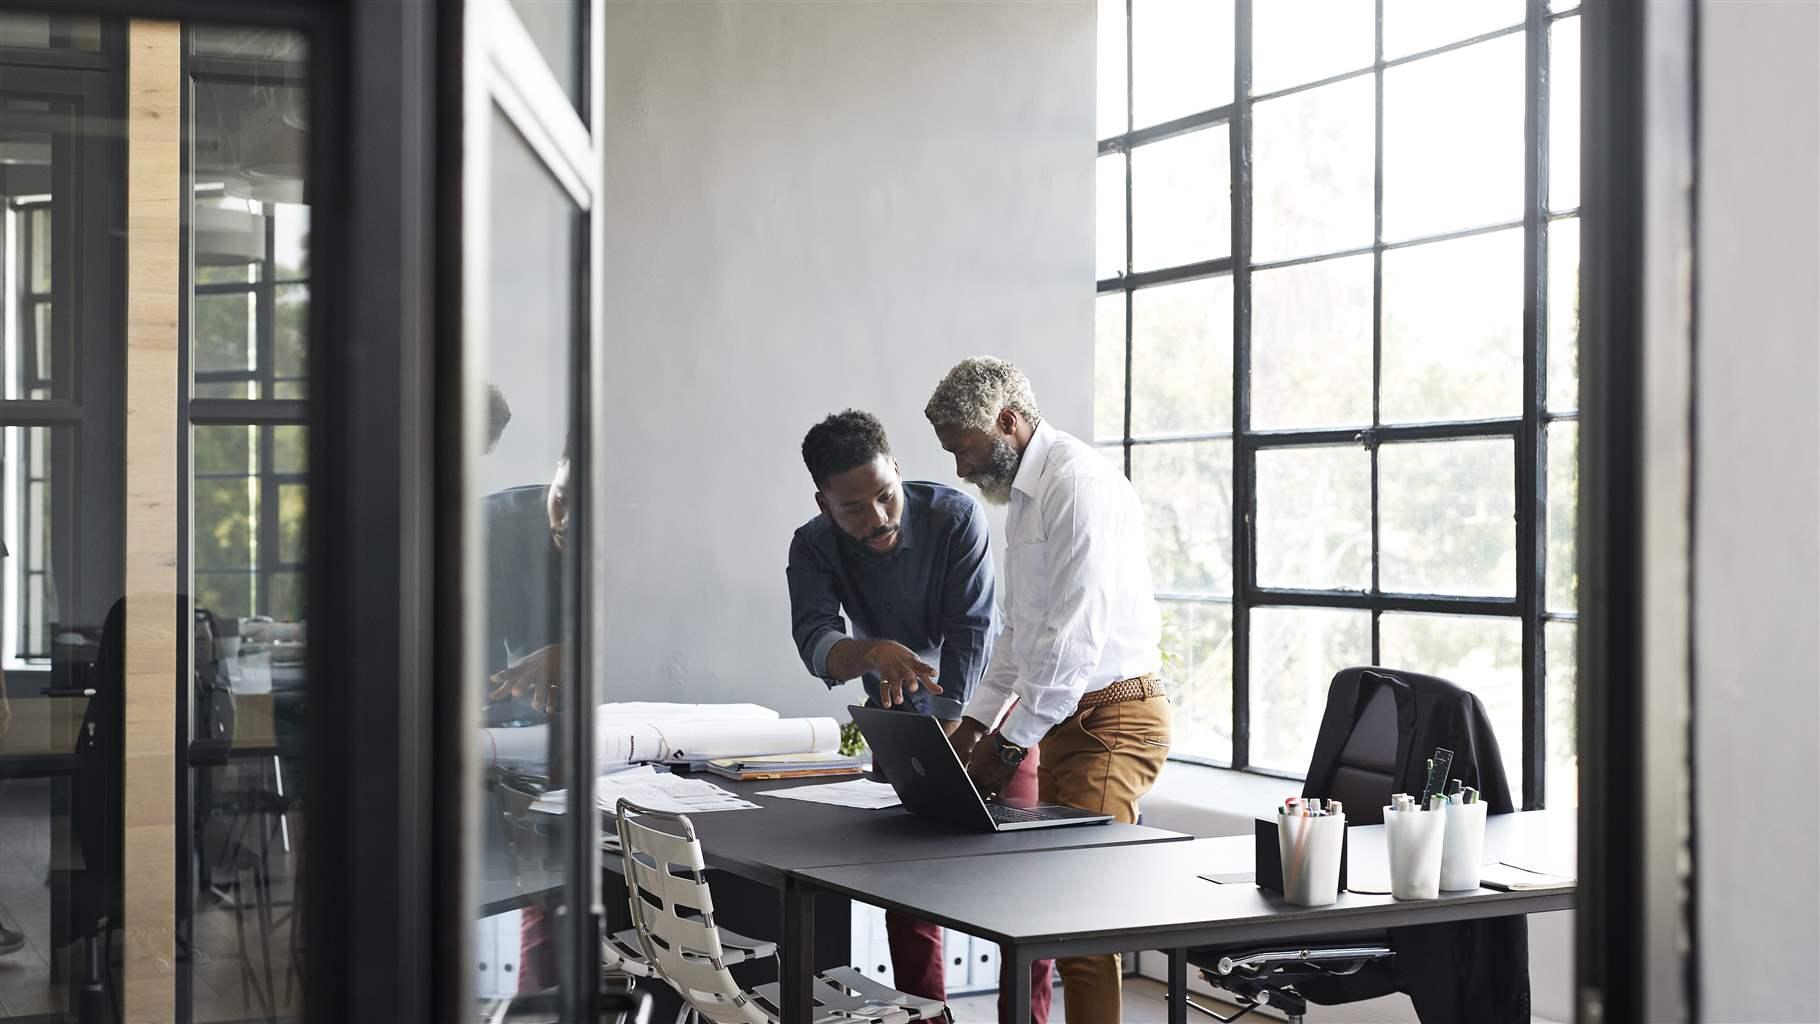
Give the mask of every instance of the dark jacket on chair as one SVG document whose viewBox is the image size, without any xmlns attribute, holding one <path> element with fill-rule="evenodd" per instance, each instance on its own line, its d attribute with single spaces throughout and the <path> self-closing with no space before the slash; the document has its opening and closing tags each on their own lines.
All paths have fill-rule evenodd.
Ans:
<svg viewBox="0 0 1820 1024">
<path fill-rule="evenodd" d="M 1386 965 L 1369 965 L 1355 976 L 1308 981 L 1296 986 L 1311 1001 L 1331 1004 L 1375 997 L 1394 991 L 1408 993 L 1423 1024 L 1504 1024 L 1526 1024 L 1531 1019 L 1526 918 L 1518 916 L 1470 922 L 1391 929 L 1388 944 L 1398 955 Z M 1326 798 L 1342 766 L 1339 757 L 1366 689 L 1388 685 L 1396 701 L 1399 744 L 1395 792 L 1419 793 L 1425 782 L 1427 760 L 1438 746 L 1454 751 L 1450 775 L 1479 790 L 1491 814 L 1510 813 L 1515 807 L 1499 749 L 1485 708 L 1475 695 L 1445 680 L 1409 672 L 1350 667 L 1334 677 L 1304 795 Z M 1347 803 L 1348 824 L 1381 824 L 1382 806 L 1358 807 Z"/>
</svg>

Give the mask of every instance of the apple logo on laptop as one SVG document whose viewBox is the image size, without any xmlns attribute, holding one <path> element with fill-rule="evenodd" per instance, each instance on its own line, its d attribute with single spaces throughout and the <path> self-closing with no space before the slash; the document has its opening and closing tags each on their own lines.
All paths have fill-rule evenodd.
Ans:
<svg viewBox="0 0 1820 1024">
<path fill-rule="evenodd" d="M 919 777 L 926 777 L 926 770 L 922 762 L 917 757 L 912 756 L 910 760 L 911 767 Z"/>
</svg>

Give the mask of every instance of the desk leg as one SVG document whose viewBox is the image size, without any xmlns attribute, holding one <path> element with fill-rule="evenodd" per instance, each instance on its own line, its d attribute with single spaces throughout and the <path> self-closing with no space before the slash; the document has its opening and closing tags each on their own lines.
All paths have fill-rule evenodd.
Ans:
<svg viewBox="0 0 1820 1024">
<path fill-rule="evenodd" d="M 1023 1024 L 1031 1020 L 1031 978 L 1032 956 L 1018 947 L 1002 947 L 1002 955 L 1010 957 L 1013 967 L 1011 972 L 1012 986 L 1010 994 L 1008 1019 L 1015 1024 Z"/>
<path fill-rule="evenodd" d="M 785 875 L 783 886 L 783 941 L 778 950 L 783 1024 L 812 1024 L 814 1015 L 812 993 L 814 966 L 814 892 L 792 876 Z"/>
<path fill-rule="evenodd" d="M 1187 1024 L 1187 964 L 1185 947 L 1167 950 L 1168 962 L 1168 1024 Z"/>
</svg>

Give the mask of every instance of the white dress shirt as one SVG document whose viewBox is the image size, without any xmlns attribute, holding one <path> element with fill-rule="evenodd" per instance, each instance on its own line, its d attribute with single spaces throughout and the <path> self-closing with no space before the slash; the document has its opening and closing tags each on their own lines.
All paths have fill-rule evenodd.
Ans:
<svg viewBox="0 0 1820 1024">
<path fill-rule="evenodd" d="M 1007 518 L 1005 585 L 1001 592 L 1003 629 L 988 668 L 967 707 L 967 715 L 990 726 L 1013 695 L 1019 701 L 999 729 L 1008 740 L 1024 747 L 1036 746 L 1050 730 L 1074 712 L 1082 695 L 1125 679 L 1155 673 L 1160 667 L 1160 618 L 1147 561 L 1145 521 L 1139 498 L 1128 480 L 1090 445 L 1041 421 L 1025 449 L 1014 480 Z"/>
</svg>

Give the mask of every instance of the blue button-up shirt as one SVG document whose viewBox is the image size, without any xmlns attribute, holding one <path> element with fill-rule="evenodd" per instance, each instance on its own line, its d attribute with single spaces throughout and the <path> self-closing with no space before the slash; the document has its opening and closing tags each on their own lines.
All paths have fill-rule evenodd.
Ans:
<svg viewBox="0 0 1820 1024">
<path fill-rule="evenodd" d="M 912 481 L 903 483 L 904 504 L 899 543 L 891 552 L 879 556 L 851 539 L 824 513 L 798 528 L 791 544 L 787 571 L 795 641 L 806 668 L 832 688 L 841 682 L 830 677 L 826 665 L 829 652 L 839 641 L 850 637 L 897 641 L 938 669 L 939 696 L 920 691 L 909 698 L 914 709 L 949 721 L 959 718 L 970 694 L 989 663 L 995 631 L 994 616 L 995 577 L 985 516 L 971 496 L 940 484 Z M 878 706 L 878 676 L 867 672 L 863 681 L 870 706 Z"/>
</svg>

